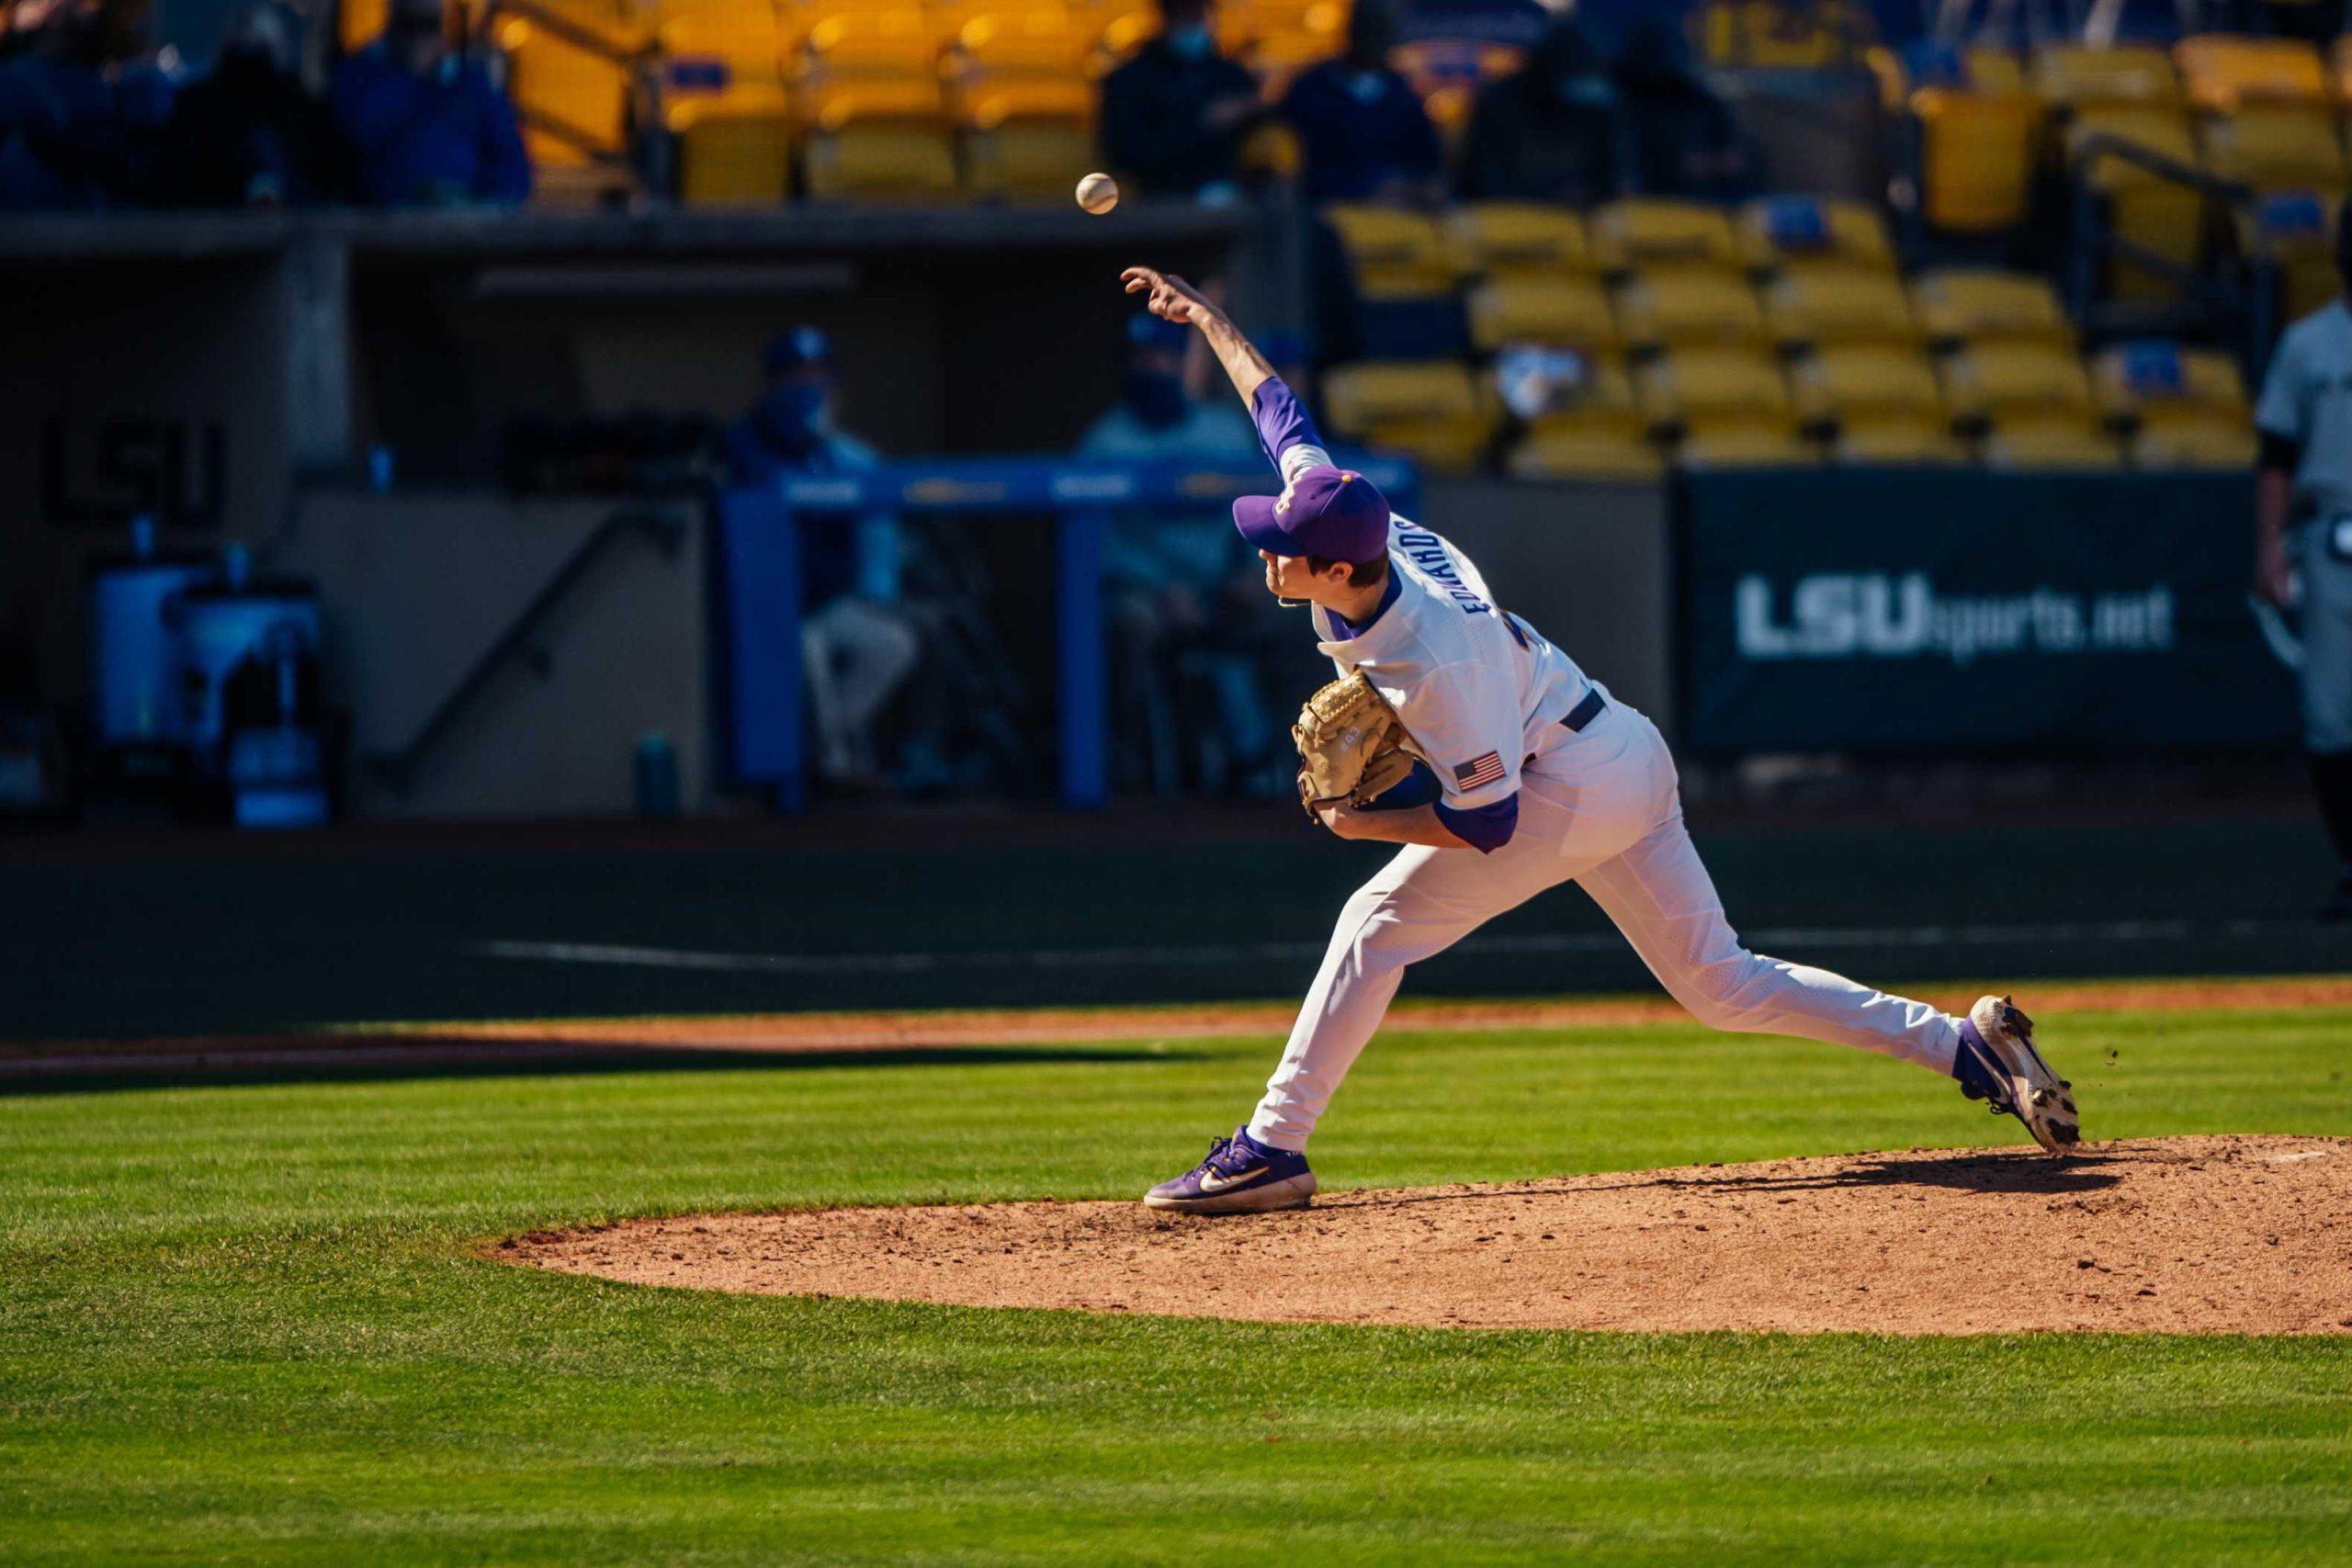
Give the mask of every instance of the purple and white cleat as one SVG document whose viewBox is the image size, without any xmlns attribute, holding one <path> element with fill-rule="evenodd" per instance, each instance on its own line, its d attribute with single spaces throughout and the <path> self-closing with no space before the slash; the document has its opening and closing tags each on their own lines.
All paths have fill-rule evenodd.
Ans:
<svg viewBox="0 0 2352 1568">
<path fill-rule="evenodd" d="M 1980 998 L 1961 1027 L 1962 1039 L 1953 1071 L 1966 1098 L 1986 1100 L 1994 1113 L 2016 1115 L 2044 1151 L 2063 1156 L 2079 1141 L 2079 1119 L 2069 1082 L 2056 1077 L 2032 1044 L 2032 1022 L 2006 997 L 1987 996 Z"/>
<path fill-rule="evenodd" d="M 1147 1208 L 1208 1214 L 1264 1212 L 1306 1206 L 1316 1190 L 1316 1179 L 1303 1154 L 1267 1147 L 1250 1140 L 1245 1128 L 1238 1128 L 1230 1137 L 1215 1138 L 1204 1161 L 1186 1173 L 1153 1187 L 1143 1198 Z"/>
</svg>

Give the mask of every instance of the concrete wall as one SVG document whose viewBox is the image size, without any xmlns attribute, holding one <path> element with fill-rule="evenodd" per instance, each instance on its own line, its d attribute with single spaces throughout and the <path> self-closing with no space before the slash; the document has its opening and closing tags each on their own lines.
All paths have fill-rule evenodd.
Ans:
<svg viewBox="0 0 2352 1568">
<path fill-rule="evenodd" d="M 633 809 L 633 750 L 649 729 L 664 733 L 677 752 L 683 809 L 704 810 L 711 801 L 707 623 L 700 508 L 676 504 L 670 509 L 686 525 L 674 557 L 639 536 L 618 542 L 579 583 L 534 645 L 544 656 L 543 674 L 521 660 L 507 665 L 422 764 L 405 798 L 362 766 L 353 768 L 349 798 L 353 817 L 569 817 L 625 814 Z M 555 573 L 616 509 L 613 501 L 521 502 L 487 493 L 371 495 L 324 491 L 305 497 L 289 534 L 269 555 L 270 569 L 311 577 L 321 587 L 329 694 L 353 713 L 355 758 L 399 750 Z"/>
<path fill-rule="evenodd" d="M 1524 617 L 1624 701 L 1645 711 L 1671 734 L 1674 719 L 1672 563 L 1668 491 L 1661 484 L 1544 484 L 1474 479 L 1434 479 L 1426 484 L 1420 520 L 1464 548 L 1474 559 L 1503 607 Z"/>
</svg>

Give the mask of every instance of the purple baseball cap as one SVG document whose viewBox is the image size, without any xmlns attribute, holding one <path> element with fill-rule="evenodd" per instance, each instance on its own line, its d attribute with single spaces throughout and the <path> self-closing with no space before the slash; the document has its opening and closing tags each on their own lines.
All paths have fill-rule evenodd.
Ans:
<svg viewBox="0 0 2352 1568">
<path fill-rule="evenodd" d="M 1275 556 L 1320 558 L 1351 562 L 1374 559 L 1385 552 L 1390 517 L 1389 504 L 1374 485 L 1359 472 L 1321 465 L 1298 477 L 1283 497 L 1243 496 L 1232 502 L 1236 528 L 1250 545 Z"/>
</svg>

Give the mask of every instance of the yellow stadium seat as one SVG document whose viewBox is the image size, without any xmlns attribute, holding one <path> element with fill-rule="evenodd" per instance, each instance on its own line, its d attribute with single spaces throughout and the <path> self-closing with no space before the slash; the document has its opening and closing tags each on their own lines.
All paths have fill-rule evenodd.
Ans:
<svg viewBox="0 0 2352 1568">
<path fill-rule="evenodd" d="M 1861 423 L 1916 422 L 1941 430 L 1946 425 L 1940 391 L 1931 364 L 1915 348 L 1885 344 L 1827 345 L 1794 363 L 1789 375 L 1798 411 L 1807 419 L 1850 428 Z"/>
<path fill-rule="evenodd" d="M 815 76 L 806 80 L 796 99 L 804 138 L 802 163 L 804 190 L 812 199 L 933 200 L 953 195 L 958 184 L 953 135 L 947 124 L 937 75 Z"/>
<path fill-rule="evenodd" d="M 1604 270 L 1614 272 L 1664 265 L 1682 267 L 1712 266 L 1733 271 L 1740 265 L 1737 243 L 1727 214 L 1720 208 L 1700 202 L 1659 197 L 1641 197 L 1605 204 L 1592 214 L 1587 228 L 1594 257 Z"/>
<path fill-rule="evenodd" d="M 2249 423 L 2203 418 L 2166 421 L 2143 426 L 2128 440 L 2127 448 L 2133 468 L 2154 470 L 2190 468 L 2253 469 L 2258 454 L 2259 440 Z"/>
<path fill-rule="evenodd" d="M 951 52 L 957 69 L 996 75 L 1026 74 L 1084 81 L 1087 65 L 1100 35 L 1077 15 L 1057 6 L 1039 6 L 1027 8 L 989 9 L 969 14 L 956 29 Z"/>
<path fill-rule="evenodd" d="M 956 85 L 956 117 L 963 130 L 966 170 L 970 189 L 976 194 L 1038 202 L 1068 200 L 1077 182 L 1097 162 L 1091 121 L 1095 93 L 1083 78 L 966 76 Z"/>
<path fill-rule="evenodd" d="M 680 10 L 664 17 L 656 35 L 664 57 L 665 73 L 674 77 L 685 73 L 680 69 L 705 61 L 722 62 L 727 67 L 728 85 L 782 78 L 787 63 L 786 41 L 775 10 L 764 3 Z"/>
<path fill-rule="evenodd" d="M 1645 428 L 1638 413 L 1633 385 L 1623 360 L 1611 352 L 1580 353 L 1577 376 L 1552 382 L 1547 389 L 1549 396 L 1545 406 L 1525 416 L 1523 421 L 1532 430 L 1583 426 L 1597 419 L 1610 424 L 1627 423 L 1637 429 Z"/>
<path fill-rule="evenodd" d="M 1408 209 L 1367 204 L 1331 204 L 1322 209 L 1323 218 L 1332 225 L 1350 261 L 1360 293 L 1368 299 L 1391 299 L 1445 295 L 1452 291 L 1454 275 L 1442 231 L 1430 217 Z"/>
<path fill-rule="evenodd" d="M 1675 465 L 1690 468 L 1816 467 L 1822 460 L 1820 449 L 1791 423 L 1762 421 L 1736 420 L 1719 423 L 1692 424 L 1675 446 Z"/>
<path fill-rule="evenodd" d="M 689 206 L 779 204 L 787 198 L 793 140 L 791 119 L 780 105 L 766 109 L 729 107 L 722 98 L 679 103 L 668 111 L 668 125 L 678 142 L 678 198 Z"/>
<path fill-rule="evenodd" d="M 1594 279 L 1579 276 L 1506 275 L 1491 277 L 1473 287 L 1464 299 L 1473 345 L 1484 354 L 1508 344 L 1518 343 L 1589 349 L 1613 346 L 1618 333 L 1606 294 Z"/>
<path fill-rule="evenodd" d="M 2120 45 L 2103 48 L 2074 44 L 2052 44 L 2035 50 L 2030 65 L 2030 78 L 2033 92 L 2053 109 L 2123 105 L 2177 106 L 2181 101 L 2180 85 L 2170 57 L 2158 47 L 2141 45 Z"/>
<path fill-rule="evenodd" d="M 1873 418 L 1841 426 L 1829 444 L 1830 461 L 1840 466 L 1918 465 L 1955 466 L 1967 464 L 1972 458 L 1968 448 L 1938 419 Z"/>
<path fill-rule="evenodd" d="M 2021 94 L 1999 96 L 1932 87 L 1913 93 L 1910 107 L 1920 126 L 1921 166 L 1920 215 L 1939 230 L 1961 233 L 1992 232 L 2017 227 L 2026 220 L 2041 112 L 2037 101 Z"/>
<path fill-rule="evenodd" d="M 1897 264 L 1884 219 L 1875 207 L 1860 202 L 1810 196 L 1767 197 L 1748 203 L 1739 213 L 1736 240 L 1745 264 L 1759 271 L 1820 265 L 1894 271 Z"/>
<path fill-rule="evenodd" d="M 2201 112 L 2229 115 L 2245 104 L 2265 101 L 2324 103 L 2328 95 L 2327 73 L 2315 46 L 2290 39 L 2211 34 L 2183 38 L 2172 50 L 2191 105 Z"/>
<path fill-rule="evenodd" d="M 1921 336 L 1905 289 L 1894 273 L 1870 268 L 1818 266 L 1783 272 L 1762 290 L 1767 320 L 1775 340 L 1785 346 L 1851 343 L 1916 343 Z"/>
<path fill-rule="evenodd" d="M 1921 274 L 1912 287 L 1915 319 L 1931 340 L 1941 344 L 1966 341 L 2032 342 L 2071 351 L 2075 334 L 2053 288 L 2046 279 L 2029 274 L 1970 268 L 1946 268 Z"/>
<path fill-rule="evenodd" d="M 2341 190 L 2346 183 L 2345 153 L 2331 111 L 2317 106 L 2254 106 L 2207 120 L 2202 128 L 2206 165 L 2215 174 L 2267 190 L 2292 189 Z"/>
<path fill-rule="evenodd" d="M 2249 209 L 2235 215 L 2241 254 L 2278 265 L 2284 279 L 2285 316 L 2291 321 L 2326 305 L 2343 287 L 2335 254 L 2334 240 L 2338 197 L 2313 191 L 2283 191 L 2262 195 Z"/>
<path fill-rule="evenodd" d="M 2243 424 L 2251 420 L 2247 391 L 2235 359 L 2211 349 L 2187 349 L 2168 341 L 2145 341 L 2116 344 L 2095 355 L 2090 363 L 2094 392 L 2101 410 L 2112 420 L 2153 423 L 2214 420 Z"/>
<path fill-rule="evenodd" d="M 1609 356 L 1589 358 L 1584 381 L 1564 392 L 1555 403 L 1529 421 L 1525 436 L 1506 458 L 1509 471 L 1522 477 L 1653 479 L 1663 471 L 1663 454 L 1648 436 L 1648 421 L 1636 410 L 1634 393 L 1623 364 Z"/>
<path fill-rule="evenodd" d="M 1776 363 L 1766 355 L 1739 349 L 1682 348 L 1666 354 L 1635 370 L 1635 382 L 1644 411 L 1657 426 L 1719 423 L 1735 419 L 1762 420 L 1776 424 L 1787 422 L 1792 408 L 1788 387 Z"/>
<path fill-rule="evenodd" d="M 1532 203 L 1481 202 L 1465 204 L 1454 209 L 1446 220 L 1445 231 L 1456 271 L 1464 276 L 1587 271 L 1592 265 L 1583 221 L 1572 209 Z"/>
<path fill-rule="evenodd" d="M 918 6 L 891 5 L 832 11 L 809 26 L 799 46 L 811 65 L 831 75 L 867 73 L 881 74 L 916 74 L 933 71 L 941 52 L 939 30 L 929 15 Z"/>
<path fill-rule="evenodd" d="M 1998 425 L 1985 434 L 1981 448 L 1984 462 L 1992 468 L 2017 470 L 2114 470 L 2123 466 L 2120 444 L 2094 423 L 2062 417 L 2021 421 Z"/>
<path fill-rule="evenodd" d="M 2080 361 L 2066 351 L 2031 343 L 1973 344 L 1945 356 L 1938 366 L 1945 403 L 1958 420 L 2000 423 L 2023 416 L 2093 420 L 2096 411 L 2087 377 Z"/>
<path fill-rule="evenodd" d="M 1525 479 L 1573 479 L 1632 481 L 1656 480 L 1665 469 L 1664 454 L 1644 434 L 1637 420 L 1622 420 L 1532 430 L 1507 455 L 1506 468 L 1515 478 Z"/>
<path fill-rule="evenodd" d="M 1634 348 L 1651 348 L 1684 344 L 1762 346 L 1770 339 L 1755 291 L 1737 275 L 1663 267 L 1634 275 L 1615 291 L 1614 299 L 1621 338 Z"/>
<path fill-rule="evenodd" d="M 1481 397 L 1466 367 L 1455 363 L 1364 363 L 1341 367 L 1325 375 L 1324 390 L 1326 417 L 1335 432 L 1374 446 L 1405 452 L 1435 468 L 1456 469 L 1474 468 L 1482 460 L 1495 424 L 1495 411 L 1487 399 Z"/>
</svg>

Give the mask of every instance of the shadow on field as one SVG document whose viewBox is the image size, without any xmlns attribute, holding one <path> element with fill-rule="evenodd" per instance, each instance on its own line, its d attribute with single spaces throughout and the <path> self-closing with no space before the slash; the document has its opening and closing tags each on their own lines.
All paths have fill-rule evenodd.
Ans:
<svg viewBox="0 0 2352 1568">
<path fill-rule="evenodd" d="M 103 1057 L 0 1060 L 0 1099 L 184 1087 L 231 1088 L 333 1082 L 364 1082 L 526 1077 L 551 1077 L 645 1072 L 791 1071 L 820 1068 L 1121 1063 L 1194 1060 L 1200 1053 L 1169 1049 L 1137 1050 L 1068 1045 L 808 1049 L 783 1051 L 582 1046 L 575 1042 L 503 1042 L 487 1049 L 481 1041 L 435 1042 L 427 1037 L 401 1037 L 397 1043 L 340 1049 L 322 1045 L 266 1050 L 233 1045 L 215 1051 L 187 1053 L 180 1061 L 141 1055 L 108 1065 Z"/>
<path fill-rule="evenodd" d="M 2115 1185 L 2120 1177 L 2098 1168 L 2124 1162 L 2092 1152 L 2056 1158 L 2039 1153 L 1962 1154 L 1922 1151 L 1911 1154 L 1856 1156 L 1851 1166 L 1829 1172 L 1815 1168 L 1780 1173 L 1753 1167 L 1718 1176 L 1645 1173 L 1623 1181 L 1578 1180 L 1580 1190 L 1676 1190 L 1708 1194 L 1769 1193 L 1882 1188 L 1930 1187 L 1989 1194 L 2065 1195 L 2097 1190 Z M 1497 1196 L 1544 1196 L 1555 1190 L 1550 1188 L 1510 1187 L 1461 1191 L 1367 1196 L 1366 1206 L 1380 1207 L 1486 1200 Z"/>
</svg>

